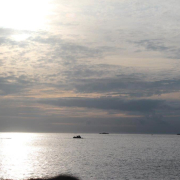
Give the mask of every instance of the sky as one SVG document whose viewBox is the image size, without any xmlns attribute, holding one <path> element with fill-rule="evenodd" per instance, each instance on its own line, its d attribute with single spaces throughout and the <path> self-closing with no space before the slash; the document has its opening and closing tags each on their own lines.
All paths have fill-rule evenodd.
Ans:
<svg viewBox="0 0 180 180">
<path fill-rule="evenodd" d="M 82 132 L 139 133 L 180 133 L 180 16 L 180 0 L 153 0 L 149 1 L 139 0 L 26 0 L 7 0 L 0 2 L 0 132 Z"/>
</svg>

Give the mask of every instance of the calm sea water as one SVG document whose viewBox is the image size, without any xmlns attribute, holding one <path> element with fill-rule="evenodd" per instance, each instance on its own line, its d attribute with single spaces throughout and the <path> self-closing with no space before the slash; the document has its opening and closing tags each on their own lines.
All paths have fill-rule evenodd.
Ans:
<svg viewBox="0 0 180 180">
<path fill-rule="evenodd" d="M 141 180 L 173 180 L 171 179 L 180 180 L 180 136 L 174 135 L 133 135 L 111 134 L 107 135 L 93 134 L 81 134 L 85 139 L 73 139 L 72 137 L 77 134 L 47 134 L 7 133 L 0 133 L 0 178 L 5 179 L 24 179 L 38 177 L 43 177 L 52 176 L 63 173 L 75 175 L 76 176 L 83 180 L 107 180 L 111 179 L 118 180 L 132 180 L 136 179 Z"/>
</svg>

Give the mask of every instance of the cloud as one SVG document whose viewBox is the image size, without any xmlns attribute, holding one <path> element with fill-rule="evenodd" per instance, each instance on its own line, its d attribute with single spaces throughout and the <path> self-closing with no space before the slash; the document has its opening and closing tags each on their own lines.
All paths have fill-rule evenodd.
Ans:
<svg viewBox="0 0 180 180">
<path fill-rule="evenodd" d="M 0 77 L 0 95 L 3 96 L 10 94 L 22 94 L 20 93 L 25 92 L 25 89 L 31 87 L 33 83 L 33 79 L 31 79 L 31 78 L 24 75 L 22 75 L 18 77 L 11 75 L 12 76 L 8 76 Z"/>
<path fill-rule="evenodd" d="M 83 43 L 83 45 L 80 43 L 64 39 L 57 35 L 46 34 L 45 36 L 37 36 L 29 38 L 29 41 L 38 43 L 40 44 L 49 45 L 52 51 L 51 52 L 53 55 L 53 59 L 52 57 L 51 61 L 55 60 L 56 62 L 58 58 L 65 60 L 64 64 L 68 63 L 73 62 L 71 63 L 76 63 L 77 60 L 80 60 L 90 58 L 98 58 L 102 57 L 104 53 L 112 52 L 115 48 L 113 48 L 110 46 L 98 46 L 92 47 L 88 45 L 85 43 Z"/>
<path fill-rule="evenodd" d="M 92 78 L 90 77 L 94 75 L 98 75 L 98 70 L 97 73 L 95 72 L 91 75 L 88 73 L 91 71 L 85 71 L 85 70 L 82 72 L 80 71 L 76 73 L 78 74 L 73 74 L 73 71 L 69 72 L 69 75 L 74 75 L 71 77 L 68 76 L 68 81 L 67 79 L 68 84 L 67 87 L 64 83 L 64 85 L 68 89 L 75 90 L 75 92 L 80 93 L 106 93 L 119 94 L 125 95 L 131 97 L 150 97 L 154 95 L 161 95 L 166 93 L 179 92 L 180 86 L 180 79 L 171 79 L 153 80 L 149 81 L 144 78 L 144 74 L 128 74 L 114 75 L 109 72 L 109 73 L 104 70 L 104 73 L 100 71 L 98 76 L 102 76 L 101 78 L 96 77 Z M 109 76 L 110 74 L 110 77 L 103 77 L 105 75 L 105 71 Z M 79 75 L 82 73 L 84 78 L 81 78 Z M 62 83 L 61 86 L 62 88 Z M 57 87 L 58 89 L 58 84 Z"/>
<path fill-rule="evenodd" d="M 12 40 L 11 38 L 1 37 L 0 38 L 0 45 L 3 46 L 10 46 L 11 48 L 14 47 L 19 47 L 23 48 L 27 47 L 29 43 L 26 41 L 20 41 L 20 42 Z"/>
<path fill-rule="evenodd" d="M 172 49 L 172 47 L 170 47 L 163 45 L 162 41 L 159 39 L 145 39 L 147 40 L 142 40 L 135 42 L 137 44 L 141 46 L 145 46 L 147 50 L 156 51 L 167 51 Z"/>
<path fill-rule="evenodd" d="M 144 99 L 140 100 L 124 100 L 119 98 L 109 97 L 102 97 L 100 98 L 65 98 L 53 99 L 49 99 L 39 100 L 38 102 L 46 104 L 50 104 L 55 106 L 64 107 L 79 107 L 90 108 L 106 110 L 129 111 L 127 112 L 139 112 L 144 113 L 151 112 L 156 109 L 163 105 L 163 101 L 161 100 L 148 100 Z"/>
<path fill-rule="evenodd" d="M 0 28 L 0 36 L 2 37 L 6 37 L 13 34 L 19 33 L 20 31 L 14 29 L 8 28 Z"/>
<path fill-rule="evenodd" d="M 176 43 L 169 42 L 168 40 L 164 39 L 144 39 L 142 40 L 133 42 L 139 46 L 144 48 L 149 51 L 156 51 L 162 53 L 165 57 L 177 59 L 180 59 L 180 49 L 176 44 Z"/>
<path fill-rule="evenodd" d="M 179 40 L 180 40 L 179 32 L 180 22 L 178 18 L 179 10 L 179 2 L 177 0 L 167 1 L 162 0 L 156 1 L 130 0 L 109 0 L 101 1 L 89 0 L 76 2 L 58 1 L 52 1 L 52 11 L 46 16 L 45 29 L 34 31 L 29 31 L 6 28 L 0 28 L 0 44 L 1 48 L 0 57 L 0 100 L 10 99 L 6 105 L 4 100 L 0 105 L 1 116 L 7 120 L 11 111 L 12 119 L 9 124 L 13 122 L 14 118 L 34 118 L 38 121 L 46 118 L 48 125 L 42 124 L 46 130 L 51 122 L 56 123 L 73 123 L 76 118 L 76 129 L 81 123 L 82 127 L 95 125 L 102 126 L 104 117 L 107 126 L 116 127 L 116 122 L 121 118 L 122 122 L 121 127 L 127 129 L 132 127 L 147 126 L 147 131 L 149 126 L 161 128 L 160 126 L 164 124 L 164 118 L 171 122 L 171 117 L 179 117 L 179 97 L 180 81 L 179 64 L 177 60 L 180 56 Z M 28 126 L 35 127 L 35 119 L 32 123 L 28 122 Z M 88 121 L 82 125 L 86 116 Z M 126 116 L 122 121 L 121 113 Z M 177 97 L 177 102 L 171 101 Z M 18 124 L 24 123 L 22 119 Z M 129 121 L 128 116 L 133 118 Z M 80 116 L 80 121 L 78 121 L 78 116 Z M 118 117 L 116 120 L 111 118 Z M 169 97 L 167 93 L 171 93 Z M 29 102 L 31 98 L 33 101 Z M 22 101 L 19 100 L 20 96 Z M 39 103 L 36 102 L 37 98 Z"/>
</svg>

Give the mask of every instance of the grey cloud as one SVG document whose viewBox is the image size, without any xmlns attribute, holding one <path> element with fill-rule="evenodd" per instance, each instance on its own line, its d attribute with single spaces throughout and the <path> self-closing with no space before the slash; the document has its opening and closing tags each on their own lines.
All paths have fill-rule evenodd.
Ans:
<svg viewBox="0 0 180 180">
<path fill-rule="evenodd" d="M 27 33 L 30 34 L 28 33 L 32 33 L 32 31 L 24 30 L 19 30 L 8 28 L 0 28 L 0 36 L 3 37 L 9 37 L 7 36 L 15 34 Z"/>
<path fill-rule="evenodd" d="M 19 131 L 42 132 L 77 132 L 75 131 L 84 132 L 100 132 L 104 131 L 122 133 L 122 132 L 137 133 L 161 133 L 165 132 L 167 133 L 178 132 L 179 124 L 179 117 L 174 118 L 168 118 L 164 116 L 157 114 L 154 110 L 148 111 L 141 110 L 144 116 L 140 117 L 103 117 L 68 117 L 64 117 L 60 115 L 49 113 L 46 109 L 42 108 L 44 103 L 49 105 L 53 104 L 54 106 L 54 101 L 58 101 L 57 106 L 59 106 L 61 99 L 49 99 L 51 100 L 45 99 L 49 103 L 43 101 L 41 106 L 37 104 L 35 99 L 29 98 L 23 98 L 19 99 L 5 99 L 1 100 L 0 105 L 0 111 L 1 115 L 0 124 L 0 131 Z M 154 100 L 154 105 L 151 105 L 150 109 L 154 108 L 158 109 L 163 107 L 164 102 L 162 101 L 156 103 Z M 72 99 L 66 103 L 68 108 L 69 106 L 68 104 L 72 103 L 74 98 L 64 98 L 67 99 Z M 127 102 L 128 106 L 132 101 L 123 101 L 122 99 L 122 104 Z M 133 114 L 134 111 L 128 111 L 128 114 Z M 72 104 L 76 107 L 80 104 L 75 105 L 77 101 Z M 86 110 L 82 110 L 81 113 L 88 111 Z M 144 101 L 144 104 L 148 103 L 148 101 Z M 89 104 L 88 100 L 86 104 Z M 108 110 L 107 109 L 102 110 Z"/>
<path fill-rule="evenodd" d="M 135 76 L 131 75 L 122 75 L 117 77 L 117 76 L 106 78 L 99 78 L 79 79 L 74 79 L 74 83 L 72 83 L 72 85 L 75 89 L 77 92 L 84 93 L 113 93 L 126 94 L 133 97 L 141 97 L 146 96 L 146 97 L 154 95 L 160 95 L 166 93 L 174 92 L 178 92 L 180 88 L 180 79 L 159 80 L 157 81 L 147 81 L 142 78 L 139 78 Z"/>
<path fill-rule="evenodd" d="M 61 58 L 66 61 L 63 63 L 65 64 L 77 63 L 75 62 L 80 59 L 95 58 L 99 58 L 102 57 L 104 53 L 112 52 L 115 48 L 114 46 L 114 48 L 110 46 L 101 46 L 91 47 L 87 44 L 81 44 L 76 42 L 70 41 L 63 39 L 60 36 L 47 34 L 45 36 L 41 36 L 41 35 L 29 38 L 28 40 L 32 42 L 36 42 L 38 43 L 50 45 L 51 50 L 51 61 L 57 61 L 58 58 Z"/>
<path fill-rule="evenodd" d="M 106 65 L 101 64 L 97 65 L 82 65 L 76 65 L 68 66 L 67 68 L 61 69 L 55 73 L 45 74 L 43 76 L 35 73 L 34 78 L 27 75 L 25 76 L 17 76 L 13 75 L 5 77 L 1 77 L 1 84 L 0 88 L 1 90 L 1 94 L 6 93 L 18 92 L 18 89 L 26 89 L 24 88 L 28 87 L 33 84 L 36 85 L 41 85 L 44 87 L 53 87 L 58 90 L 62 90 L 73 91 L 78 94 L 83 93 L 103 93 L 107 95 L 115 95 L 124 96 L 132 98 L 143 97 L 150 97 L 154 95 L 160 95 L 165 93 L 178 92 L 180 88 L 180 79 L 174 79 L 150 80 L 152 81 L 146 80 L 146 76 L 142 73 L 133 73 L 129 72 L 128 68 L 124 68 L 120 66 Z"/>
<path fill-rule="evenodd" d="M 3 60 L 1 58 L 0 60 L 0 66 L 4 65 L 3 64 Z M 0 52 L 0 54 L 1 54 L 1 53 Z"/>
<path fill-rule="evenodd" d="M 168 124 L 165 120 L 164 122 L 164 118 L 162 114 L 151 113 L 152 114 L 148 114 L 146 117 L 147 122 L 148 121 L 152 121 L 150 122 L 154 121 L 160 125 L 164 125 Z"/>
<path fill-rule="evenodd" d="M 157 51 L 163 53 L 163 55 L 169 58 L 180 59 L 180 48 L 176 47 L 178 46 L 173 45 L 172 46 L 170 42 L 167 42 L 167 40 L 159 39 L 143 39 L 145 40 L 135 41 L 134 43 L 141 47 L 145 47 L 147 49 L 145 50 L 152 51 Z M 166 44 L 168 45 L 165 45 Z"/>
<path fill-rule="evenodd" d="M 33 79 L 31 79 L 31 78 L 24 75 L 22 75 L 18 77 L 11 75 L 13 76 L 10 76 L 0 77 L 0 95 L 5 95 L 18 93 L 19 94 L 25 91 L 26 88 L 30 87 L 33 83 Z"/>
<path fill-rule="evenodd" d="M 156 51 L 167 51 L 172 49 L 172 47 L 165 46 L 160 39 L 148 39 L 144 40 L 136 41 L 135 43 L 141 46 L 145 46 L 147 50 Z"/>
<path fill-rule="evenodd" d="M 0 37 L 0 43 L 1 47 L 2 45 L 6 46 L 10 46 L 13 47 L 14 46 L 18 46 L 22 48 L 27 47 L 29 43 L 26 41 L 22 41 L 18 42 L 10 39 L 11 38 L 4 37 Z"/>
<path fill-rule="evenodd" d="M 81 82 L 81 78 L 83 77 L 85 82 L 85 79 L 92 79 L 90 78 L 94 77 L 98 79 L 101 77 L 111 77 L 118 73 L 120 70 L 122 74 L 125 70 L 127 73 L 128 69 L 129 68 L 124 68 L 120 66 L 111 65 L 103 64 L 96 64 L 98 65 L 92 64 L 76 64 L 76 65 L 69 67 L 65 70 L 62 72 L 63 76 L 64 76 L 69 79 L 72 79 L 72 81 L 75 81 L 79 79 Z"/>
<path fill-rule="evenodd" d="M 132 98 L 136 97 L 150 97 L 154 95 L 161 95 L 166 93 L 179 92 L 180 86 L 180 80 L 177 76 L 177 78 L 168 79 L 164 78 L 157 80 L 152 77 L 152 79 L 145 79 L 151 75 L 148 74 L 131 72 L 130 69 L 119 66 L 107 65 L 100 64 L 98 65 L 80 65 L 77 64 L 70 66 L 66 69 L 62 69 L 58 72 L 54 74 L 46 75 L 46 80 L 53 79 L 57 80 L 48 85 L 63 90 L 68 90 L 73 91 L 76 93 L 104 93 L 107 95 L 121 95 Z"/>
<path fill-rule="evenodd" d="M 12 35 L 18 33 L 18 31 L 13 29 L 7 28 L 0 28 L 0 37 L 9 37 L 7 36 Z"/>
<path fill-rule="evenodd" d="M 26 30 L 19 30 L 8 28 L 0 28 L 0 45 L 3 46 L 11 46 L 12 49 L 15 45 L 16 46 L 23 48 L 27 47 L 29 44 L 30 43 L 26 40 L 18 41 L 13 40 L 12 37 L 14 35 L 20 35 L 27 34 L 31 35 L 36 34 L 35 32 Z M 38 34 L 43 34 L 43 32 L 38 32 Z"/>
<path fill-rule="evenodd" d="M 144 113 L 151 112 L 156 109 L 162 106 L 163 105 L 163 101 L 159 100 L 145 100 L 147 99 L 139 100 L 132 100 L 126 101 L 122 99 L 110 97 L 102 97 L 100 98 L 69 98 L 51 99 L 39 100 L 40 103 L 49 104 L 61 107 L 81 107 L 98 109 L 107 110 L 111 110 L 135 112 L 139 112 Z"/>
<path fill-rule="evenodd" d="M 6 38 L 2 37 L 0 37 L 0 45 L 1 45 L 5 44 L 8 40 Z"/>
</svg>

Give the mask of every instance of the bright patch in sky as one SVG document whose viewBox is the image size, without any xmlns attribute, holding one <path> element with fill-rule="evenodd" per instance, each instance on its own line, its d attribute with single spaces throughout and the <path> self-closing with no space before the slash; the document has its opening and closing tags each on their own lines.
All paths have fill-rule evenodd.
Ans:
<svg viewBox="0 0 180 180">
<path fill-rule="evenodd" d="M 18 41 L 23 41 L 27 39 L 27 38 L 31 36 L 27 34 L 15 34 L 17 35 L 13 35 L 12 38 L 13 40 Z"/>
<path fill-rule="evenodd" d="M 0 26 L 5 28 L 9 28 L 23 30 L 35 30 L 40 29 L 44 27 L 47 20 L 46 18 L 47 16 L 50 11 L 50 5 L 48 0 L 30 0 L 32 1 L 26 0 L 15 0 L 17 1 L 11 0 L 7 0 L 5 1 L 0 1 Z"/>
</svg>

